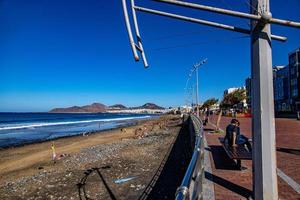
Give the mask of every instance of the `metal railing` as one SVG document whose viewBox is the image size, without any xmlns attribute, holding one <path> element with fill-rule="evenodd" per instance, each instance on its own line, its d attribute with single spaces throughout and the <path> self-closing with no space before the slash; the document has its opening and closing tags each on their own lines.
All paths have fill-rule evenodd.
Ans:
<svg viewBox="0 0 300 200">
<path fill-rule="evenodd" d="M 189 132 L 191 140 L 191 144 L 195 144 L 192 157 L 181 184 L 177 189 L 175 196 L 177 200 L 186 200 L 203 199 L 203 192 L 202 187 L 203 189 L 204 169 L 204 154 L 203 131 L 203 127 L 202 122 L 199 118 L 194 115 L 190 115 L 188 120 L 189 128 Z"/>
</svg>

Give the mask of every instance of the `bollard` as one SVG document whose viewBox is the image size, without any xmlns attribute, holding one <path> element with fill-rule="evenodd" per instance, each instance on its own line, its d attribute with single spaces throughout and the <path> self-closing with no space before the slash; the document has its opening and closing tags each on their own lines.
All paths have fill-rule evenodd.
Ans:
<svg viewBox="0 0 300 200">
<path fill-rule="evenodd" d="M 297 120 L 300 120 L 300 111 L 297 111 Z"/>
</svg>

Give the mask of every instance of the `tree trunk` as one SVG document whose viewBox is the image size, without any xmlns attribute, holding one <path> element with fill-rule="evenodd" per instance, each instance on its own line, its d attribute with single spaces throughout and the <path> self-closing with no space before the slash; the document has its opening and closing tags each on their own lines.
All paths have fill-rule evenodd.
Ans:
<svg viewBox="0 0 300 200">
<path fill-rule="evenodd" d="M 217 121 L 216 127 L 216 131 L 219 131 L 219 124 L 221 119 L 222 113 L 223 110 L 221 108 L 220 111 Z"/>
</svg>

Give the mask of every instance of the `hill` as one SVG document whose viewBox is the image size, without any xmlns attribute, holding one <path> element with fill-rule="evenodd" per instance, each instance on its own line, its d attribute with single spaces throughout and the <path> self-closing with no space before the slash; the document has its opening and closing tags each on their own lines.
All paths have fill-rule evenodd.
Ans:
<svg viewBox="0 0 300 200">
<path fill-rule="evenodd" d="M 55 108 L 49 111 L 51 113 L 94 113 L 118 110 L 120 110 L 120 111 L 128 109 L 127 107 L 121 104 L 117 104 L 107 107 L 106 105 L 99 103 L 94 103 L 90 105 L 80 106 L 75 106 L 64 108 Z M 134 107 L 128 108 L 132 110 L 137 109 L 149 109 L 153 110 L 160 109 L 158 110 L 165 109 L 153 103 L 147 103 L 143 105 L 138 107 Z"/>
<path fill-rule="evenodd" d="M 122 110 L 123 109 L 127 109 L 127 107 L 121 104 L 116 104 L 108 107 L 110 108 L 108 109 L 118 109 Z"/>
<path fill-rule="evenodd" d="M 164 109 L 164 108 L 157 105 L 153 103 L 147 103 L 139 107 L 134 107 L 137 109 Z"/>
<path fill-rule="evenodd" d="M 106 110 L 106 106 L 104 104 L 98 103 L 94 103 L 90 105 L 80 106 L 75 106 L 64 108 L 55 108 L 49 111 L 49 112 L 54 113 L 83 113 L 87 112 L 90 113 L 105 112 Z"/>
</svg>

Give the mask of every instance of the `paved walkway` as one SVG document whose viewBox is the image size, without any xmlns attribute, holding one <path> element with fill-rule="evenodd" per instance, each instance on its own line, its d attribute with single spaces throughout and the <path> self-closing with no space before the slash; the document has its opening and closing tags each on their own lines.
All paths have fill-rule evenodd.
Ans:
<svg viewBox="0 0 300 200">
<path fill-rule="evenodd" d="M 242 165 L 248 169 L 241 171 L 236 170 L 235 165 L 227 156 L 217 138 L 223 135 L 209 132 L 214 129 L 213 123 L 215 124 L 217 116 L 212 116 L 210 120 L 211 124 L 205 127 L 205 133 L 208 145 L 207 150 L 210 154 L 212 169 L 212 174 L 211 178 L 214 183 L 214 191 L 216 199 L 248 199 L 252 193 L 252 161 L 242 161 Z M 292 119 L 276 119 L 276 126 L 277 160 L 277 165 L 279 177 L 278 176 L 279 194 L 280 199 L 300 199 L 299 187 L 300 181 L 300 121 Z M 239 118 L 241 125 L 241 132 L 245 135 L 251 138 L 251 118 Z M 220 128 L 224 130 L 232 118 L 222 117 L 220 124 Z"/>
</svg>

